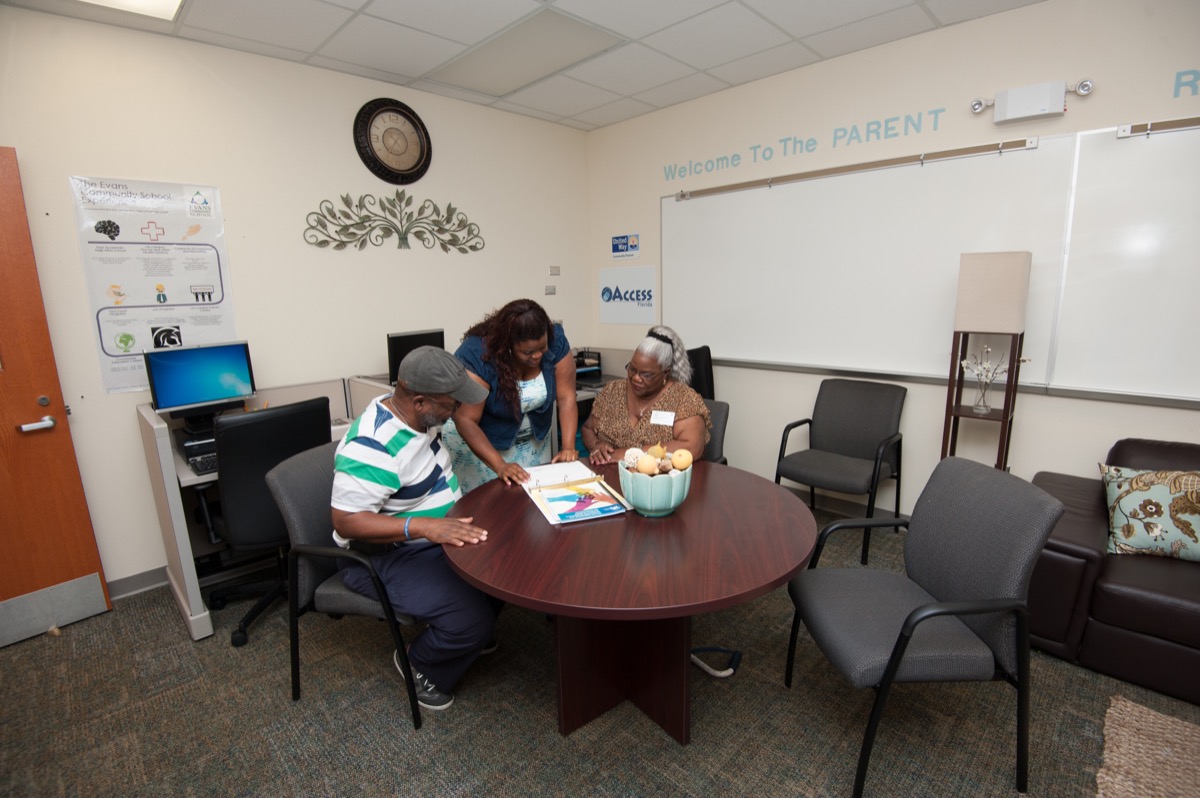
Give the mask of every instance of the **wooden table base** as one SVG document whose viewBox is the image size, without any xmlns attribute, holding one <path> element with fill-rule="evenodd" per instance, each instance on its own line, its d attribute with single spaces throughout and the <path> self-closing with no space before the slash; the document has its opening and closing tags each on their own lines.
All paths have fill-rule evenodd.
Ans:
<svg viewBox="0 0 1200 798">
<path fill-rule="evenodd" d="M 684 617 L 655 620 L 599 620 L 558 616 L 556 620 L 559 730 L 565 736 L 627 699 L 683 745 L 690 741 L 690 677 L 691 617 Z"/>
</svg>

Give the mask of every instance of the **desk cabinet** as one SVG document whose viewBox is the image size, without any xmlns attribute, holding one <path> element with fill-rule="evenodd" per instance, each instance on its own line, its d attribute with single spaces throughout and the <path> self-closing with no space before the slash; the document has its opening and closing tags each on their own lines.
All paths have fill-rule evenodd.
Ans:
<svg viewBox="0 0 1200 798">
<path fill-rule="evenodd" d="M 176 446 L 174 431 L 181 423 L 162 418 L 148 403 L 137 406 L 139 430 L 142 440 L 166 558 L 166 571 L 168 583 L 192 639 L 197 640 L 213 634 L 213 624 L 201 593 L 202 586 L 238 575 L 236 569 L 201 577 L 197 567 L 197 559 L 212 555 L 222 549 L 222 544 L 212 545 L 198 523 L 190 521 L 188 509 L 194 504 L 194 497 L 188 495 L 195 487 L 216 482 L 220 474 L 195 475 Z M 335 417 L 330 439 L 337 439 L 348 429 L 348 393 L 345 379 L 334 380 L 262 390 L 247 405 L 248 411 L 325 395 L 329 397 L 331 414 Z"/>
</svg>

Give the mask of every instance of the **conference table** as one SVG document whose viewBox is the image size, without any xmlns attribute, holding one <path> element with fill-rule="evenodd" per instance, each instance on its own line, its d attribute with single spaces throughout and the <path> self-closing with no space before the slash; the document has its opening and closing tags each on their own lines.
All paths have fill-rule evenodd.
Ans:
<svg viewBox="0 0 1200 798">
<path fill-rule="evenodd" d="M 450 565 L 469 583 L 512 604 L 552 615 L 555 621 L 559 730 L 564 736 L 628 699 L 683 745 L 690 741 L 691 618 L 695 615 L 724 609 L 758 598 L 785 583 L 808 562 L 816 540 L 816 522 L 806 505 L 790 491 L 758 476 L 726 465 L 696 462 L 688 497 L 670 516 L 647 518 L 632 510 L 620 515 L 551 526 L 522 487 L 493 480 L 467 494 L 451 511 L 452 517 L 473 517 L 473 523 L 489 531 L 486 542 L 472 546 L 444 546 Z M 594 469 L 620 492 L 615 464 Z"/>
</svg>

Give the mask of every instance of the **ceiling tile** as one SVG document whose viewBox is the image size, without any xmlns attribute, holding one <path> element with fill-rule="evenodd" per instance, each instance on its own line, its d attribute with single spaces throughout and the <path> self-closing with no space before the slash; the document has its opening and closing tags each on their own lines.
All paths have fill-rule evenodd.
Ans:
<svg viewBox="0 0 1200 798">
<path fill-rule="evenodd" d="M 567 118 L 558 120 L 559 124 L 579 129 L 579 130 L 588 131 L 596 129 L 596 125 L 586 123 L 581 121 Z"/>
<path fill-rule="evenodd" d="M 254 41 L 185 25 L 179 29 L 178 35 L 184 38 L 235 50 L 292 61 L 303 61 L 308 55 L 307 50 L 291 49 Z"/>
<path fill-rule="evenodd" d="M 629 98 L 623 98 L 616 101 L 585 112 L 574 115 L 573 119 L 598 126 L 603 126 L 615 123 L 639 116 L 655 109 L 654 106 Z"/>
<path fill-rule="evenodd" d="M 542 3 L 532 0 L 488 0 L 482 3 L 477 0 L 374 0 L 362 10 L 365 14 L 384 19 L 468 45 L 473 45 L 495 34 L 522 18 L 544 7 Z"/>
<path fill-rule="evenodd" d="M 335 59 L 412 77 L 420 76 L 464 51 L 464 45 L 383 20 L 358 15 L 319 50 L 319 54 Z"/>
<path fill-rule="evenodd" d="M 715 67 L 708 69 L 707 72 L 733 85 L 749 82 L 802 67 L 820 60 L 817 54 L 800 44 L 790 42 L 783 45 Z"/>
<path fill-rule="evenodd" d="M 947 25 L 982 17 L 1008 10 L 1035 4 L 1042 0 L 925 0 L 925 6 L 940 24 Z"/>
<path fill-rule="evenodd" d="M 359 76 L 588 130 L 656 108 L 662 108 L 831 58 L 944 27 L 1049 0 L 185 0 L 177 21 L 169 22 L 72 0 L 0 0 L 0 4 L 200 42 Z"/>
<path fill-rule="evenodd" d="M 913 0 L 805 0 L 801 3 L 794 0 L 742 0 L 746 5 L 757 11 L 795 37 L 802 38 L 905 6 L 913 5 Z"/>
<path fill-rule="evenodd" d="M 540 12 L 426 77 L 440 82 L 499 97 L 508 94 L 617 45 L 624 40 L 611 34 L 548 9 Z"/>
<path fill-rule="evenodd" d="M 885 43 L 897 40 L 933 29 L 935 25 L 921 8 L 910 6 L 806 38 L 803 43 L 825 58 L 830 58 L 870 48 Z"/>
<path fill-rule="evenodd" d="M 501 110 L 554 122 L 561 121 L 563 115 L 555 113 L 551 113 L 519 105 L 502 100 L 493 103 L 491 107 Z"/>
<path fill-rule="evenodd" d="M 407 85 L 412 89 L 470 102 L 489 105 L 496 101 L 495 97 L 481 94 L 427 80 L 416 80 Z"/>
<path fill-rule="evenodd" d="M 784 43 L 789 38 L 780 30 L 739 4 L 732 3 L 714 9 L 645 38 L 644 43 L 696 68 L 703 69 L 725 63 Z"/>
<path fill-rule="evenodd" d="M 574 116 L 582 112 L 619 99 L 619 95 L 563 76 L 555 76 L 511 95 L 505 99 L 515 104 L 562 116 Z"/>
<path fill-rule="evenodd" d="M 351 18 L 353 12 L 314 0 L 258 0 L 249 3 L 238 0 L 206 0 L 202 2 L 188 2 L 184 4 L 181 22 L 186 26 L 202 28 L 213 32 L 287 48 L 310 51 L 318 47 Z"/>
<path fill-rule="evenodd" d="M 631 43 L 592 59 L 566 72 L 568 76 L 617 93 L 629 95 L 692 74 L 693 69 L 660 53 L 639 44 Z"/>
<path fill-rule="evenodd" d="M 657 107 L 665 107 L 690 100 L 728 88 L 727 84 L 705 73 L 694 73 L 684 78 L 637 94 L 636 98 Z"/>
<path fill-rule="evenodd" d="M 406 85 L 412 80 L 409 76 L 333 59 L 318 55 L 308 56 L 304 64 L 347 74 L 356 75 L 398 85 Z"/>
<path fill-rule="evenodd" d="M 639 38 L 706 11 L 728 0 L 669 0 L 671 2 L 639 0 L 558 0 L 553 7 L 607 28 L 629 38 Z"/>
</svg>

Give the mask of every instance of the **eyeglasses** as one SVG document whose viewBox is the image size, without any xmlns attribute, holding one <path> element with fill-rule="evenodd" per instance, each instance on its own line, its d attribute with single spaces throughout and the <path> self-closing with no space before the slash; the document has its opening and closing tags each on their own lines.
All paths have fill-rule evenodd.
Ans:
<svg viewBox="0 0 1200 798">
<path fill-rule="evenodd" d="M 625 369 L 629 378 L 638 377 L 644 382 L 650 382 L 665 373 L 664 371 L 637 371 L 630 362 L 625 365 Z"/>
</svg>

